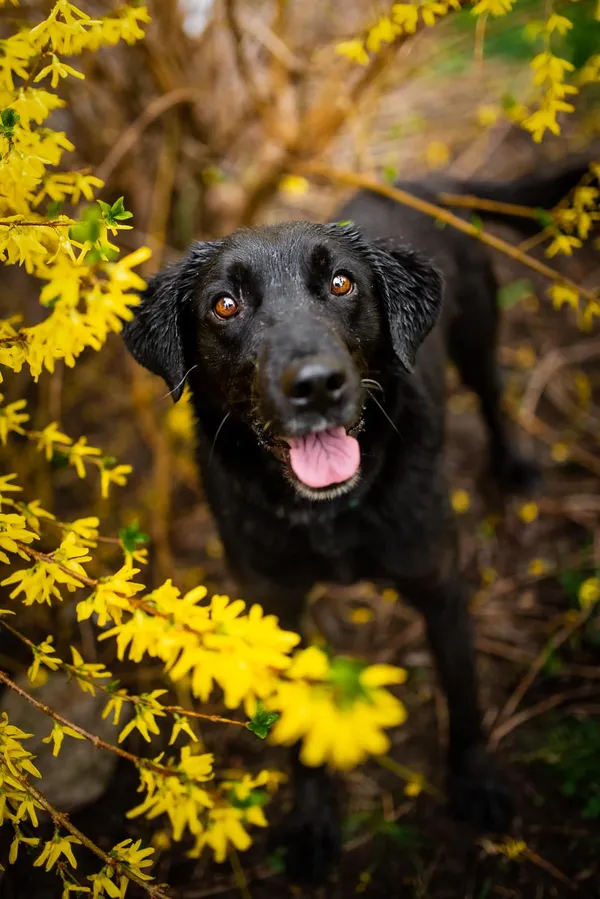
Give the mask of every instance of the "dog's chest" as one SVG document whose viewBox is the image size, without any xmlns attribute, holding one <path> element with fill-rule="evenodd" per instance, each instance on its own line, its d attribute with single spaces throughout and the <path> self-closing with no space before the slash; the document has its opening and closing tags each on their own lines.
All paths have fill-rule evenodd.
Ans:
<svg viewBox="0 0 600 899">
<path fill-rule="evenodd" d="M 298 576 L 311 582 L 322 581 L 347 585 L 363 580 L 393 580 L 402 575 L 410 575 L 427 565 L 432 546 L 438 541 L 423 521 L 408 508 L 400 516 L 395 509 L 350 506 L 338 515 L 316 514 L 314 509 L 305 515 L 300 514 L 292 515 L 286 509 L 263 533 L 253 532 L 257 543 L 253 555 L 255 564 L 263 557 L 267 546 L 271 560 L 278 559 L 278 570 L 295 571 Z"/>
</svg>

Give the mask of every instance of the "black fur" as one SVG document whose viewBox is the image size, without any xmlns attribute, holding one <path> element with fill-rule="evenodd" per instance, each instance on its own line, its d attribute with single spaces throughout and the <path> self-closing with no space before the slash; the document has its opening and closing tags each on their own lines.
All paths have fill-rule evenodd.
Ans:
<svg viewBox="0 0 600 899">
<path fill-rule="evenodd" d="M 187 373 L 197 420 L 198 454 L 208 499 L 242 595 L 279 615 L 283 626 L 297 628 L 306 594 L 316 581 L 347 583 L 363 580 L 392 583 L 423 615 L 449 708 L 449 795 L 455 812 L 484 830 L 504 830 L 511 818 L 511 802 L 486 753 L 479 712 L 467 602 L 457 566 L 456 535 L 443 476 L 445 344 L 469 387 L 477 392 L 489 431 L 492 467 L 507 488 L 528 488 L 536 478 L 536 468 L 514 450 L 500 406 L 501 386 L 495 358 L 497 318 L 495 278 L 484 247 L 457 231 L 436 228 L 431 220 L 375 194 L 359 193 L 338 215 L 354 221 L 357 227 L 298 223 L 242 231 L 212 244 L 196 244 L 184 260 L 152 279 L 136 318 L 124 328 L 125 342 L 139 362 L 165 379 L 177 400 Z M 297 879 L 320 879 L 339 854 L 339 825 L 335 795 L 325 771 L 306 770 L 295 761 L 296 806 L 280 837 L 286 843 L 289 874 Z M 307 496 L 290 475 L 283 438 L 326 426 L 356 428 L 361 449 L 361 479 L 316 496 Z M 307 358 L 327 361 L 343 386 L 328 410 L 293 406 L 284 388 L 290 367 Z M 211 306 L 223 293 L 240 301 L 244 311 L 227 322 L 217 320 Z M 540 207 L 557 201 L 555 182 L 527 186 L 527 200 Z M 412 192 L 432 200 L 438 190 L 469 192 L 469 186 L 441 181 L 438 185 L 408 185 Z M 356 285 L 348 297 L 334 297 L 329 288 L 332 275 L 341 269 Z M 522 203 L 518 185 L 504 192 L 494 187 L 494 197 Z M 402 246 L 405 241 L 425 252 L 436 265 Z M 441 318 L 441 270 L 447 288 Z M 579 179 L 579 170 L 567 179 L 571 187 Z"/>
</svg>

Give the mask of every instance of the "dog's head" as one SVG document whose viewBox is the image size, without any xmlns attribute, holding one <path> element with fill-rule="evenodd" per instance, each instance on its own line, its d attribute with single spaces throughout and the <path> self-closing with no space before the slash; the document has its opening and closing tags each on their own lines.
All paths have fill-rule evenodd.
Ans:
<svg viewBox="0 0 600 899">
<path fill-rule="evenodd" d="M 329 498 L 351 488 L 360 477 L 360 447 L 355 435 L 360 429 L 369 373 L 381 370 L 390 358 L 410 372 L 419 346 L 435 322 L 441 306 L 442 279 L 431 266 L 409 250 L 381 242 L 368 242 L 351 226 L 298 222 L 240 231 L 222 240 L 194 244 L 184 259 L 153 277 L 133 320 L 124 329 L 125 341 L 136 360 L 165 379 L 175 400 L 180 397 L 187 374 L 193 369 L 194 391 L 201 391 L 208 401 L 230 415 L 243 419 L 254 431 L 256 438 L 280 458 L 284 472 L 302 494 L 314 499 Z"/>
</svg>

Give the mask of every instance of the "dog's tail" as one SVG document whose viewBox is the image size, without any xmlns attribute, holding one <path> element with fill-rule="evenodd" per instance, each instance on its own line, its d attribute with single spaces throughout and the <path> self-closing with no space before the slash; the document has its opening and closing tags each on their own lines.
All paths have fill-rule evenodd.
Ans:
<svg viewBox="0 0 600 899">
<path fill-rule="evenodd" d="M 582 180 L 590 177 L 590 160 L 577 157 L 545 174 L 530 174 L 510 182 L 493 182 L 473 180 L 462 182 L 459 187 L 459 194 L 463 197 L 471 197 L 490 202 L 490 208 L 473 209 L 484 219 L 509 223 L 521 230 L 539 231 L 544 225 L 544 217 L 540 210 L 548 211 L 554 209 Z M 503 204 L 521 207 L 527 207 L 535 211 L 529 219 L 503 208 Z M 444 205 L 453 206 L 452 202 L 444 201 Z"/>
</svg>

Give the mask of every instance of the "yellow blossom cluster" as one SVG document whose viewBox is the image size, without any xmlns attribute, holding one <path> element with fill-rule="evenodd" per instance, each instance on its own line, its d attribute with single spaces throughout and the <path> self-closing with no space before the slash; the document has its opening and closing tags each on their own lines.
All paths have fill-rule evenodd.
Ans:
<svg viewBox="0 0 600 899">
<path fill-rule="evenodd" d="M 104 186 L 99 179 L 85 172 L 58 172 L 64 154 L 75 149 L 65 134 L 47 127 L 47 118 L 65 103 L 52 91 L 65 76 L 84 77 L 61 59 L 125 39 L 129 44 L 143 36 L 141 25 L 150 20 L 145 6 L 123 6 L 110 16 L 95 20 L 66 0 L 57 0 L 48 17 L 29 30 L 21 30 L 3 40 L 0 65 L 0 263 L 23 266 L 44 283 L 39 300 L 48 313 L 39 324 L 29 326 L 18 317 L 0 321 L 0 363 L 18 373 L 26 365 L 36 379 L 44 369 L 52 371 L 58 358 L 70 366 L 86 347 L 101 348 L 109 333 L 120 329 L 123 319 L 131 317 L 130 307 L 139 301 L 134 292 L 145 285 L 133 269 L 150 256 L 145 247 L 119 260 L 119 250 L 108 237 L 130 226 L 123 223 L 131 216 L 120 199 L 111 205 L 103 202 L 82 209 L 79 218 L 73 217 L 82 198 L 92 203 L 95 190 Z M 68 204 L 71 216 L 61 211 Z"/>
<path fill-rule="evenodd" d="M 316 766 L 330 762 L 337 768 L 342 770 L 354 767 L 371 755 L 382 755 L 389 750 L 389 739 L 383 730 L 401 724 L 406 718 L 405 706 L 382 686 L 404 683 L 406 672 L 396 667 L 384 664 L 367 666 L 354 659 L 342 658 L 331 659 L 318 647 L 310 647 L 296 653 L 285 678 L 280 679 L 275 695 L 267 701 L 267 707 L 280 714 L 273 730 L 273 740 L 288 745 L 304 739 L 300 758 L 305 765 Z"/>
<path fill-rule="evenodd" d="M 552 50 L 552 37 L 556 34 L 563 37 L 573 26 L 571 21 L 565 16 L 552 12 L 546 20 L 528 23 L 527 32 L 532 39 L 541 37 L 544 41 L 545 46 L 543 51 L 536 55 L 530 64 L 534 74 L 533 79 L 534 85 L 543 92 L 538 108 L 522 121 L 523 127 L 531 133 L 534 141 L 540 142 L 547 130 L 556 135 L 561 132 L 557 117 L 561 112 L 572 112 L 574 107 L 566 98 L 577 93 L 578 89 L 574 84 L 567 83 L 567 76 L 574 71 L 574 64 L 554 54 Z"/>
<path fill-rule="evenodd" d="M 6 445 L 9 434 L 16 434 L 26 438 L 34 443 L 38 451 L 43 452 L 48 461 L 61 460 L 74 468 L 78 476 L 83 479 L 86 475 L 86 465 L 90 465 L 98 470 L 100 478 L 100 490 L 103 498 L 107 498 L 111 485 L 124 486 L 131 469 L 130 465 L 118 464 L 115 459 L 104 454 L 101 449 L 88 445 L 87 438 L 81 436 L 76 442 L 60 431 L 57 422 L 52 422 L 41 430 L 32 430 L 25 427 L 25 423 L 30 419 L 26 410 L 27 404 L 25 400 L 18 400 L 12 403 L 3 403 L 4 397 L 0 392 L 0 444 Z M 35 515 L 53 519 L 52 514 L 39 509 Z"/>
<path fill-rule="evenodd" d="M 402 36 L 414 34 L 421 23 L 430 28 L 442 17 L 448 14 L 452 9 L 456 10 L 461 8 L 461 0 L 425 0 L 419 3 L 394 3 L 389 15 L 381 16 L 376 23 L 368 28 L 364 36 L 339 43 L 336 47 L 336 53 L 362 65 L 367 65 L 370 60 L 369 54 L 378 53 L 383 45 L 392 43 Z"/>
<path fill-rule="evenodd" d="M 60 570 L 64 578 L 71 577 L 79 586 L 89 584 L 94 590 L 77 604 L 78 619 L 85 620 L 96 614 L 99 626 L 113 625 L 99 639 L 116 639 L 117 656 L 139 662 L 146 656 L 159 659 L 172 682 L 188 679 L 192 695 L 206 702 L 218 686 L 226 708 L 236 708 L 243 704 L 252 718 L 261 702 L 280 719 L 272 735 L 277 742 L 305 741 L 304 758 L 307 764 L 330 763 L 339 768 L 353 767 L 370 754 L 385 753 L 388 742 L 383 731 L 404 721 L 404 707 L 381 686 L 404 681 L 404 672 L 390 666 L 365 667 L 353 660 L 335 659 L 330 664 L 321 649 L 292 651 L 300 639 L 296 633 L 280 630 L 276 616 L 266 615 L 258 604 L 247 610 L 243 601 L 215 595 L 206 603 L 207 589 L 199 586 L 183 595 L 170 581 L 140 597 L 145 588 L 133 579 L 140 571 L 125 564 L 113 575 L 96 580 L 88 578 L 80 563 L 86 548 L 80 546 L 69 559 L 63 556 Z M 157 729 L 155 717 L 165 715 L 158 700 L 160 690 L 137 702 L 134 716 L 118 737 L 122 740 L 135 728 L 148 740 Z M 27 594 L 27 569 L 9 577 L 14 596 L 23 591 L 25 603 L 35 599 Z M 128 697 L 119 691 L 112 696 L 108 708 L 118 721 L 121 706 Z M 48 578 L 52 578 L 55 555 L 41 558 Z M 343 729 L 345 740 L 337 739 Z"/>
<path fill-rule="evenodd" d="M 591 163 L 588 176 L 573 192 L 568 204 L 562 205 L 553 211 L 551 224 L 545 229 L 551 241 L 546 249 L 546 253 L 550 258 L 559 254 L 571 256 L 590 236 L 600 219 L 600 162 Z M 559 281 L 548 289 L 555 308 L 569 307 L 576 313 L 579 326 L 588 331 L 595 320 L 600 317 L 600 298 L 588 298 L 586 302 L 574 285 L 564 284 Z"/>
<path fill-rule="evenodd" d="M 50 870 L 56 866 L 63 883 L 63 899 L 73 892 L 114 897 L 124 896 L 129 879 L 151 880 L 141 869 L 153 863 L 148 857 L 153 854 L 154 849 L 140 849 L 140 841 L 134 843 L 129 839 L 117 845 L 106 855 L 98 850 L 106 859 L 107 865 L 98 873 L 87 877 L 93 887 L 83 886 L 75 873 L 78 864 L 72 848 L 83 845 L 84 839 L 75 828 L 67 835 L 62 828 L 68 826 L 68 819 L 55 813 L 55 830 L 52 838 L 44 842 L 39 838 L 26 833 L 31 826 L 38 828 L 38 813 L 52 808 L 30 780 L 31 777 L 40 778 L 40 772 L 33 763 L 34 756 L 23 747 L 23 741 L 32 736 L 9 723 L 5 713 L 0 720 L 0 826 L 9 824 L 13 827 L 14 835 L 9 852 L 9 863 L 14 864 L 18 857 L 20 844 L 41 850 L 32 864 Z M 117 878 L 118 889 L 113 881 Z"/>
<path fill-rule="evenodd" d="M 520 103 L 508 104 L 503 113 L 529 132 L 535 142 L 540 142 L 547 131 L 560 134 L 559 114 L 573 111 L 574 107 L 568 98 L 578 93 L 579 87 L 600 82 L 600 56 L 592 56 L 577 74 L 572 63 L 553 52 L 552 45 L 554 36 L 563 37 L 572 29 L 573 24 L 566 14 L 555 13 L 550 5 L 547 18 L 530 22 L 524 26 L 526 37 L 533 42 L 543 40 L 543 48 L 531 61 L 534 88 L 541 95 L 535 109 L 529 109 Z M 368 65 L 373 54 L 378 53 L 384 45 L 392 43 L 402 36 L 414 34 L 420 24 L 430 27 L 453 10 L 458 10 L 466 4 L 460 0 L 417 0 L 417 2 L 392 4 L 388 14 L 383 15 L 360 36 L 337 44 L 337 53 L 363 66 Z M 513 11 L 516 0 L 472 0 L 471 13 L 480 18 L 484 26 L 487 16 L 500 17 L 510 15 Z M 494 106 L 494 122 L 501 110 Z M 600 6 L 595 15 L 600 18 Z"/>
</svg>

